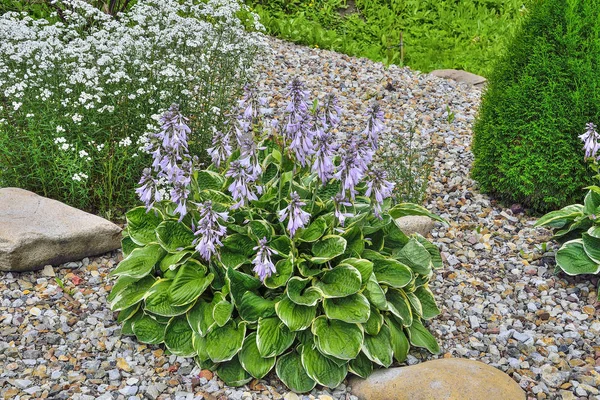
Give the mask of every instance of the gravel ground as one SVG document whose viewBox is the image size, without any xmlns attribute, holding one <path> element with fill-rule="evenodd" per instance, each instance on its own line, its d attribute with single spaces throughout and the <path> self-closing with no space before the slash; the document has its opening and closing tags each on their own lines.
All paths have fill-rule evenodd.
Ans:
<svg viewBox="0 0 600 400">
<path fill-rule="evenodd" d="M 409 365 L 436 357 L 467 357 L 486 362 L 508 373 L 524 388 L 531 399 L 600 399 L 600 323 L 596 298 L 596 278 L 584 279 L 553 275 L 553 254 L 542 252 L 540 245 L 549 240 L 549 231 L 533 228 L 534 219 L 516 205 L 507 208 L 478 192 L 476 183 L 469 179 L 471 127 L 480 99 L 480 89 L 395 67 L 386 70 L 379 64 L 326 51 L 301 47 L 270 39 L 275 55 L 267 64 L 260 80 L 261 91 L 282 93 L 274 97 L 277 104 L 285 92 L 285 84 L 296 76 L 303 79 L 314 94 L 332 91 L 338 95 L 347 119 L 340 131 L 361 131 L 362 115 L 369 99 L 377 98 L 386 112 L 388 130 L 383 146 L 393 152 L 406 124 L 415 124 L 422 148 L 435 149 L 435 161 L 428 191 L 427 207 L 450 221 L 449 229 L 437 224 L 432 236 L 445 258 L 445 266 L 432 285 L 443 313 L 429 324 L 443 347 L 439 356 L 413 351 L 408 360 Z M 191 360 L 165 355 L 160 348 L 137 343 L 129 337 L 121 337 L 119 327 L 105 300 L 112 284 L 107 275 L 120 259 L 120 252 L 33 273 L 0 275 L 0 395 L 7 399 L 49 398 L 54 399 L 287 399 L 356 399 L 344 385 L 333 391 L 315 390 L 310 395 L 300 396 L 290 393 L 274 378 L 254 382 L 242 388 L 227 388 L 207 371 L 198 370 Z M 65 291 L 57 285 L 54 275 L 64 281 Z M 454 113 L 455 119 L 448 118 L 447 107 Z"/>
</svg>

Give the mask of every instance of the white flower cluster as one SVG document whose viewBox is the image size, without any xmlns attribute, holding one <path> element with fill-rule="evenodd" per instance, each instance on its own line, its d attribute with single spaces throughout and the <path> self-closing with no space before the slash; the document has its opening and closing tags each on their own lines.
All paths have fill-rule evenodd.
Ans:
<svg viewBox="0 0 600 400">
<path fill-rule="evenodd" d="M 88 175 L 87 175 L 84 173 L 76 173 L 72 176 L 72 180 L 77 182 L 81 182 L 88 179 Z"/>
</svg>

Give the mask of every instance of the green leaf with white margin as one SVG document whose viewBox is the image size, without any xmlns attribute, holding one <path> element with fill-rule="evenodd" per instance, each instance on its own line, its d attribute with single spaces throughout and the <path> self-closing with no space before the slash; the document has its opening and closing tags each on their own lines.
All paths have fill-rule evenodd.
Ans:
<svg viewBox="0 0 600 400">
<path fill-rule="evenodd" d="M 374 273 L 378 282 L 388 285 L 395 288 L 401 288 L 409 284 L 413 279 L 413 274 L 409 267 L 394 259 L 386 259 L 382 260 L 374 260 Z"/>
<path fill-rule="evenodd" d="M 592 274 L 597 274 L 600 270 L 600 265 L 592 260 L 585 252 L 583 241 L 581 238 L 564 243 L 556 253 L 555 259 L 556 257 L 557 266 L 569 275 Z"/>
<path fill-rule="evenodd" d="M 202 268 L 198 266 L 199 263 L 188 261 L 178 269 L 177 274 L 174 279 L 169 292 L 174 305 L 185 305 L 190 303 L 197 299 L 206 289 L 210 285 L 215 275 L 211 273 L 205 275 L 206 268 Z"/>
<path fill-rule="evenodd" d="M 386 293 L 386 297 L 388 302 L 388 308 L 391 313 L 400 318 L 405 326 L 410 326 L 413 321 L 413 317 L 411 307 L 409 300 L 406 295 L 402 290 L 397 290 L 391 289 Z"/>
<path fill-rule="evenodd" d="M 160 260 L 159 266 L 162 272 L 166 272 L 166 271 L 174 269 L 186 262 L 194 252 L 193 250 L 186 250 L 173 253 L 169 253 L 164 257 Z"/>
<path fill-rule="evenodd" d="M 423 275 L 428 275 L 432 269 L 432 262 L 430 253 L 415 237 L 411 237 L 408 243 L 398 252 L 394 256 L 396 259 L 410 268 L 416 273 Z"/>
<path fill-rule="evenodd" d="M 190 304 L 179 306 L 174 305 L 169 292 L 173 282 L 171 279 L 159 279 L 149 290 L 145 302 L 145 310 L 157 315 L 167 317 L 171 317 L 181 315 L 187 312 L 192 306 L 192 304 Z"/>
<path fill-rule="evenodd" d="M 383 316 L 375 306 L 371 304 L 370 316 L 367 322 L 362 325 L 366 333 L 370 335 L 377 335 L 379 332 L 383 323 Z"/>
<path fill-rule="evenodd" d="M 369 377 L 373 370 L 373 364 L 369 358 L 361 351 L 358 356 L 354 359 L 349 361 L 349 371 L 354 374 L 364 379 Z"/>
<path fill-rule="evenodd" d="M 311 391 L 316 386 L 316 382 L 308 376 L 302 364 L 301 356 L 296 351 L 292 351 L 282 356 L 277 360 L 276 369 L 276 373 L 279 378 L 288 388 L 297 393 L 305 393 Z"/>
<path fill-rule="evenodd" d="M 225 182 L 222 176 L 215 172 L 207 170 L 197 171 L 196 177 L 198 185 L 202 190 L 209 189 L 219 191 L 222 189 Z"/>
<path fill-rule="evenodd" d="M 312 306 L 316 305 L 322 297 L 322 292 L 318 289 L 311 286 L 307 288 L 307 286 L 310 282 L 310 279 L 303 279 L 299 277 L 293 277 L 288 281 L 287 290 L 287 294 L 290 299 L 295 303 L 299 305 Z"/>
<path fill-rule="evenodd" d="M 246 330 L 246 322 L 241 322 L 236 325 L 235 320 L 230 320 L 227 324 L 222 327 L 214 327 L 206 336 L 206 346 L 207 352 L 211 360 L 216 363 L 231 360 L 242 348 Z"/>
<path fill-rule="evenodd" d="M 135 314 L 128 319 L 124 321 L 121 330 L 121 335 L 125 336 L 129 336 L 134 335 L 133 330 L 133 325 L 137 319 L 141 318 L 144 314 L 142 310 L 138 310 Z"/>
<path fill-rule="evenodd" d="M 405 291 L 404 293 L 407 299 L 408 299 L 412 309 L 414 312 L 418 317 L 422 317 L 423 315 L 423 310 L 422 305 L 419 300 L 414 293 L 409 291 Z"/>
<path fill-rule="evenodd" d="M 436 245 L 435 245 L 429 241 L 424 237 L 417 233 L 412 234 L 420 244 L 424 246 L 429 253 L 431 258 L 432 265 L 434 269 L 438 269 L 443 267 L 443 261 L 439 250 Z"/>
<path fill-rule="evenodd" d="M 195 239 L 195 236 L 191 229 L 182 223 L 175 220 L 165 220 L 156 229 L 156 234 L 158 241 L 167 252 L 174 253 L 184 249 L 193 247 L 192 243 Z"/>
<path fill-rule="evenodd" d="M 292 332 L 307 329 L 312 323 L 316 315 L 316 306 L 309 306 L 299 305 L 291 301 L 288 297 L 285 297 L 275 305 L 275 310 L 277 315 Z"/>
<path fill-rule="evenodd" d="M 133 250 L 142 246 L 137 244 L 133 241 L 129 235 L 122 237 L 121 244 L 122 252 L 124 257 L 127 257 Z M 124 231 L 124 236 L 126 233 L 126 231 Z"/>
<path fill-rule="evenodd" d="M 118 312 L 117 321 L 118 323 L 122 323 L 132 317 L 138 311 L 140 307 L 140 303 L 137 303 L 132 306 Z"/>
<path fill-rule="evenodd" d="M 237 305 L 241 302 L 243 294 L 247 291 L 253 291 L 257 289 L 261 286 L 261 281 L 255 277 L 233 269 L 234 268 L 228 268 L 226 275 L 226 279 L 228 283 L 229 291 L 233 299 L 234 304 Z"/>
<path fill-rule="evenodd" d="M 275 301 L 266 299 L 248 290 L 242 297 L 242 299 L 238 307 L 239 314 L 242 319 L 249 322 L 257 322 L 261 318 L 269 317 L 275 315 Z"/>
<path fill-rule="evenodd" d="M 590 215 L 594 214 L 598 214 L 598 208 L 600 205 L 600 194 L 592 190 L 589 190 L 584 199 L 584 208 L 583 210 L 584 214 Z"/>
<path fill-rule="evenodd" d="M 216 323 L 213 317 L 213 310 L 216 304 L 225 299 L 225 296 L 219 292 L 215 292 L 211 303 L 199 298 L 194 307 L 189 310 L 187 314 L 187 318 L 190 325 L 194 331 L 204 337 L 216 324 Z"/>
<path fill-rule="evenodd" d="M 395 359 L 399 362 L 403 362 L 406 360 L 410 347 L 410 343 L 403 329 L 402 323 L 392 316 L 385 317 L 385 324 L 389 327 L 390 332 L 391 344 L 393 351 Z"/>
<path fill-rule="evenodd" d="M 213 318 L 216 323 L 219 327 L 223 327 L 230 319 L 234 308 L 233 304 L 226 300 L 222 300 L 216 304 L 213 309 Z"/>
<path fill-rule="evenodd" d="M 345 253 L 347 256 L 358 257 L 364 250 L 365 246 L 365 242 L 363 234 L 361 225 L 357 224 L 343 232 L 342 236 L 347 242 Z"/>
<path fill-rule="evenodd" d="M 222 363 L 217 367 L 216 372 L 220 379 L 227 385 L 233 387 L 237 387 L 242 386 L 252 380 L 252 378 L 242 366 L 239 361 L 237 356 L 232 359 L 232 360 Z"/>
<path fill-rule="evenodd" d="M 408 329 L 410 343 L 415 346 L 425 348 L 431 352 L 431 353 L 436 354 L 440 352 L 440 349 L 436 339 L 422 324 L 418 319 L 415 319 L 412 324 Z"/>
<path fill-rule="evenodd" d="M 140 280 L 130 283 L 116 294 L 110 304 L 111 311 L 119 311 L 129 307 L 139 302 L 147 296 L 147 292 L 154 283 L 156 279 L 152 276 L 146 276 Z"/>
<path fill-rule="evenodd" d="M 324 217 L 319 217 L 310 224 L 307 228 L 302 230 L 297 237 L 300 241 L 305 242 L 314 242 L 323 236 L 327 229 L 328 225 Z"/>
<path fill-rule="evenodd" d="M 256 240 L 260 240 L 267 237 L 267 240 L 270 240 L 274 234 L 274 230 L 272 226 L 266 221 L 262 220 L 253 220 L 248 223 L 249 230 Z"/>
<path fill-rule="evenodd" d="M 137 248 L 132 251 L 129 256 L 122 260 L 117 267 L 109 274 L 112 276 L 127 276 L 138 279 L 148 275 L 154 267 L 162 258 L 166 253 L 159 244 L 151 244 L 144 247 Z"/>
<path fill-rule="evenodd" d="M 323 315 L 315 319 L 312 325 L 311 331 L 316 336 L 315 340 L 319 342 L 319 347 L 324 354 L 335 357 L 342 360 L 350 360 L 356 357 L 360 351 L 364 336 L 363 332 L 360 326 L 356 324 L 352 324 L 337 320 L 329 320 Z"/>
<path fill-rule="evenodd" d="M 363 292 L 370 302 L 380 310 L 384 311 L 387 310 L 387 301 L 385 293 L 377 281 L 375 275 L 371 275 L 366 285 L 364 292 Z"/>
<path fill-rule="evenodd" d="M 286 235 L 282 235 L 270 241 L 269 245 L 272 250 L 278 255 L 282 257 L 288 258 L 290 255 L 291 247 L 291 243 L 290 239 Z"/>
<path fill-rule="evenodd" d="M 276 272 L 271 275 L 265 279 L 264 284 L 268 289 L 274 289 L 285 285 L 288 281 L 292 275 L 293 271 L 293 265 L 290 259 L 283 259 L 278 261 L 275 265 Z"/>
<path fill-rule="evenodd" d="M 586 233 L 585 232 L 582 236 L 584 250 L 587 255 L 590 259 L 596 263 L 600 263 L 600 239 L 594 237 Z"/>
<path fill-rule="evenodd" d="M 187 357 L 195 355 L 196 353 L 192 343 L 192 338 L 193 332 L 185 317 L 174 317 L 169 322 L 166 328 L 164 342 L 168 350 L 173 354 L 178 356 Z"/>
<path fill-rule="evenodd" d="M 435 317 L 440 314 L 440 311 L 436 304 L 434 296 L 432 292 L 427 285 L 416 288 L 414 294 L 419 300 L 422 307 L 422 315 L 423 319 L 430 319 Z"/>
<path fill-rule="evenodd" d="M 121 276 L 116 281 L 107 297 L 107 302 L 111 303 L 117 295 L 130 285 L 133 283 L 138 281 L 138 279 L 125 276 Z"/>
<path fill-rule="evenodd" d="M 370 304 L 367 298 L 363 295 L 359 293 L 355 293 L 355 294 L 340 298 L 326 298 L 323 302 L 323 306 L 326 316 L 331 320 L 340 320 L 349 323 L 365 323 L 368 321 L 370 314 Z"/>
<path fill-rule="evenodd" d="M 314 264 L 322 264 L 344 253 L 347 243 L 345 239 L 337 235 L 328 235 L 313 243 L 312 248 L 313 257 L 309 260 Z"/>
<path fill-rule="evenodd" d="M 588 229 L 587 234 L 595 238 L 600 239 L 600 226 L 593 226 Z"/>
<path fill-rule="evenodd" d="M 166 324 L 162 324 L 157 321 L 149 315 L 144 315 L 135 321 L 132 325 L 132 329 L 138 340 L 143 343 L 150 344 L 158 344 L 163 341 L 165 336 Z"/>
<path fill-rule="evenodd" d="M 393 363 L 393 350 L 391 344 L 390 330 L 387 325 L 383 325 L 380 331 L 377 335 L 365 335 L 362 350 L 369 359 L 375 363 L 383 366 L 387 368 Z"/>
<path fill-rule="evenodd" d="M 272 317 L 268 318 L 259 319 L 257 331 L 257 347 L 262 357 L 269 357 L 278 356 L 287 350 L 292 344 L 296 336 L 295 332 L 291 332 L 285 324 L 278 317 Z"/>
<path fill-rule="evenodd" d="M 344 297 L 356 293 L 360 290 L 362 282 L 361 281 L 361 274 L 357 269 L 349 265 L 339 265 L 334 268 L 325 272 L 315 284 L 314 286 L 320 290 L 325 298 Z"/>
<path fill-rule="evenodd" d="M 199 359 L 203 361 L 208 360 L 210 360 L 206 347 L 206 338 L 199 335 L 198 333 L 194 332 L 192 338 L 192 342 L 193 348 L 194 348 Z"/>
<path fill-rule="evenodd" d="M 134 208 L 126 213 L 127 231 L 133 242 L 139 245 L 144 245 L 157 241 L 156 229 L 164 219 L 163 215 L 159 210 L 152 208 L 147 212 L 146 207 L 143 206 Z"/>
<path fill-rule="evenodd" d="M 343 260 L 338 264 L 345 264 L 350 265 L 356 268 L 360 272 L 361 276 L 361 280 L 364 285 L 368 281 L 372 274 L 374 265 L 372 261 L 366 259 L 352 258 L 348 258 Z"/>
<path fill-rule="evenodd" d="M 583 212 L 584 206 L 579 204 L 573 204 L 565 207 L 560 210 L 550 212 L 541 217 L 535 224 L 536 227 L 541 226 L 548 226 L 552 228 L 562 228 L 565 224 L 574 220 L 578 217 L 585 215 Z"/>
<path fill-rule="evenodd" d="M 263 358 L 260 354 L 256 342 L 256 333 L 254 332 L 248 335 L 244 341 L 243 347 L 238 356 L 240 362 L 243 368 L 255 378 L 257 379 L 261 379 L 268 374 L 275 364 L 276 360 L 276 357 Z"/>
<path fill-rule="evenodd" d="M 347 365 L 338 366 L 335 362 L 323 355 L 314 347 L 310 345 L 303 345 L 301 348 L 301 356 L 302 364 L 307 373 L 308 376 L 319 384 L 330 388 L 334 388 L 340 385 L 347 375 L 348 369 Z"/>
<path fill-rule="evenodd" d="M 395 206 L 388 211 L 388 214 L 394 219 L 396 219 L 405 216 L 409 216 L 413 215 L 418 216 L 426 216 L 436 221 L 438 221 L 446 225 L 448 225 L 447 221 L 437 215 L 430 212 L 425 208 L 419 205 L 411 203 L 400 203 Z"/>
</svg>

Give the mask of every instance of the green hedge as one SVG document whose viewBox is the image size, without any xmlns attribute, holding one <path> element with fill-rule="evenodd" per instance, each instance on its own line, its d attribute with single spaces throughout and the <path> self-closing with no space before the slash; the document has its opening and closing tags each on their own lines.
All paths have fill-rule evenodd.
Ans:
<svg viewBox="0 0 600 400">
<path fill-rule="evenodd" d="M 591 182 L 591 173 L 584 164 L 582 144 L 577 136 L 583 133 L 587 122 L 600 122 L 600 0 L 535 0 L 529 13 L 490 77 L 488 88 L 484 95 L 478 119 L 475 123 L 473 149 L 475 159 L 472 175 L 479 183 L 483 191 L 489 192 L 508 202 L 519 202 L 538 211 L 554 209 L 580 199 L 583 186 Z"/>
</svg>

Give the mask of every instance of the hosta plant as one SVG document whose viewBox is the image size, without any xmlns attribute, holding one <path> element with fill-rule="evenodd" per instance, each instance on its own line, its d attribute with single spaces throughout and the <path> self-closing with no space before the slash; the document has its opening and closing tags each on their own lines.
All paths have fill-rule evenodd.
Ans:
<svg viewBox="0 0 600 400">
<path fill-rule="evenodd" d="M 551 212 L 545 215 L 536 222 L 536 226 L 546 226 L 555 230 L 553 238 L 563 243 L 555 255 L 557 271 L 562 271 L 569 275 L 592 274 L 600 274 L 600 186 L 593 185 L 586 188 L 588 191 L 584 198 L 584 204 L 573 204 L 556 211 Z M 600 137 L 594 124 L 588 123 L 586 132 L 579 137 L 584 142 L 585 158 L 596 175 L 595 179 L 600 179 L 600 169 L 597 152 L 600 148 Z"/>
<path fill-rule="evenodd" d="M 290 83 L 290 102 L 283 113 L 277 116 L 251 88 L 239 103 L 240 115 L 229 122 L 229 130 L 215 133 L 209 153 L 214 163 L 200 171 L 188 151 L 186 118 L 174 106 L 161 117 L 162 131 L 153 137 L 148 149 L 154 156 L 153 168 L 145 170 L 138 193 L 146 205 L 129 211 L 123 245 L 124 259 L 112 273 L 118 278 L 108 299 L 126 334 L 134 334 L 141 343 L 164 344 L 172 355 L 195 357 L 202 368 L 212 368 L 227 385 L 242 385 L 254 378 L 260 379 L 274 369 L 281 381 L 295 392 L 307 392 L 318 384 L 332 388 L 338 386 L 350 372 L 365 378 L 377 367 L 404 361 L 411 345 L 438 352 L 438 344 L 423 322 L 440 313 L 428 284 L 442 260 L 436 247 L 419 234 L 404 235 L 394 219 L 407 215 L 424 215 L 443 221 L 420 206 L 404 203 L 389 208 L 392 187 L 383 171 L 373 170 L 369 165 L 383 128 L 383 113 L 375 103 L 368 111 L 365 131 L 343 139 L 334 136 L 341 112 L 333 96 L 327 96 L 322 105 L 307 102 L 308 94 L 299 81 Z"/>
</svg>

